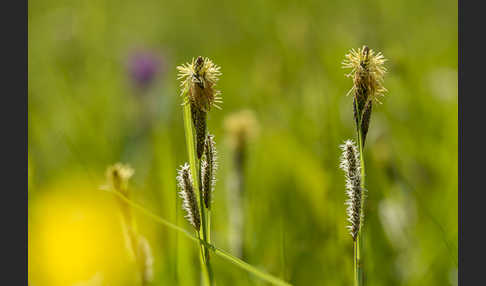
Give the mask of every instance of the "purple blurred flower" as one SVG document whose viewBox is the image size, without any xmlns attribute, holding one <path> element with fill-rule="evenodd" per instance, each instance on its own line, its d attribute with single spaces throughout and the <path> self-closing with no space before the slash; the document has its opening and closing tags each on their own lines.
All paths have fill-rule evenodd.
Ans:
<svg viewBox="0 0 486 286">
<path fill-rule="evenodd" d="M 155 79 L 158 74 L 164 72 L 164 63 L 162 59 L 156 54 L 152 52 L 148 51 L 137 51 L 132 54 L 129 59 L 128 66 L 128 70 L 133 82 L 140 88 L 147 88 L 153 83 Z"/>
</svg>

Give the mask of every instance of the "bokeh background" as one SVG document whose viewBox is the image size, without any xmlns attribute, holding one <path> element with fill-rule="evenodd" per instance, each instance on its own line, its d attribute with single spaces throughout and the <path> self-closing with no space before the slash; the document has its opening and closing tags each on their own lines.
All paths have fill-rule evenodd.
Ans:
<svg viewBox="0 0 486 286">
<path fill-rule="evenodd" d="M 226 118 L 241 110 L 251 109 L 258 121 L 259 131 L 248 146 L 245 170 L 244 214 L 245 232 L 241 235 L 246 251 L 245 261 L 296 285 L 352 285 L 352 240 L 346 229 L 344 179 L 339 167 L 340 145 L 346 139 L 355 137 L 350 97 L 345 96 L 352 85 L 340 65 L 345 53 L 364 44 L 383 53 L 388 60 L 385 86 L 389 91 L 382 104 L 374 107 L 365 153 L 368 191 L 364 249 L 366 278 L 369 285 L 457 285 L 458 187 L 457 52 L 457 1 L 390 1 L 210 1 L 102 0 L 92 1 L 38 0 L 29 2 L 28 21 L 29 56 L 28 77 L 28 185 L 28 279 L 31 286 L 86 285 L 138 285 L 137 269 L 125 246 L 119 208 L 113 195 L 99 190 L 107 166 L 119 161 L 130 164 L 136 171 L 130 186 L 133 200 L 160 216 L 189 230 L 176 190 L 176 168 L 187 160 L 181 103 L 175 67 L 199 55 L 208 56 L 223 69 L 219 85 L 224 99 L 223 109 L 211 111 L 208 124 L 216 139 L 220 160 L 213 212 L 212 239 L 218 247 L 229 250 L 231 180 L 234 170 L 233 153 L 224 124 Z M 139 232 L 147 238 L 153 251 L 154 285 L 199 285 L 198 245 L 135 210 Z M 260 280 L 215 255 L 212 259 L 217 285 L 267 285 Z"/>
</svg>

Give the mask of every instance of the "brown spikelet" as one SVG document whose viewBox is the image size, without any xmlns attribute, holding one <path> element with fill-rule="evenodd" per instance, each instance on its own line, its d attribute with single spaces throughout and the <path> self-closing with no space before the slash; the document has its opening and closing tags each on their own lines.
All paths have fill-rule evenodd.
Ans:
<svg viewBox="0 0 486 286">
<path fill-rule="evenodd" d="M 353 100 L 353 114 L 355 121 L 356 130 L 359 134 L 359 125 L 360 121 L 359 116 L 360 118 L 358 111 L 356 100 L 356 97 L 354 97 Z"/>
<path fill-rule="evenodd" d="M 216 181 L 216 176 L 215 176 L 218 165 L 217 158 L 217 152 L 215 146 L 214 135 L 208 134 L 206 138 L 204 153 L 204 159 L 202 162 L 202 191 L 204 201 L 206 208 L 210 209 L 212 201 L 212 194 Z"/>
<path fill-rule="evenodd" d="M 207 123 L 206 119 L 208 114 L 204 111 L 198 108 L 197 105 L 191 103 L 191 112 L 193 123 L 195 128 L 196 136 L 196 148 L 197 158 L 200 160 L 204 151 L 205 140 L 207 127 Z"/>
<path fill-rule="evenodd" d="M 179 190 L 180 188 L 179 194 L 183 201 L 183 209 L 187 212 L 186 218 L 196 231 L 200 231 L 200 223 L 201 225 L 199 209 L 197 204 L 197 200 L 193 185 L 189 164 L 186 163 L 179 169 L 177 179 Z"/>
<path fill-rule="evenodd" d="M 364 147 L 369 126 L 372 110 L 372 101 L 368 101 L 368 102 L 364 108 L 360 123 L 362 135 L 362 143 L 363 147 Z"/>
</svg>

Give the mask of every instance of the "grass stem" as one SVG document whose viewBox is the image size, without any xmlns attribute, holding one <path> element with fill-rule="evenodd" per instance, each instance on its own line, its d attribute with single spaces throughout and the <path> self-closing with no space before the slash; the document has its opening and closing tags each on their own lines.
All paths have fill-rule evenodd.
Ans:
<svg viewBox="0 0 486 286">
<path fill-rule="evenodd" d="M 194 241 L 199 243 L 200 248 L 204 247 L 218 256 L 247 271 L 265 281 L 274 285 L 283 286 L 291 286 L 291 284 L 280 279 L 272 275 L 260 270 L 255 267 L 219 248 L 202 240 L 199 236 L 195 236 L 185 229 L 174 224 L 158 216 L 146 209 L 142 206 L 130 200 L 121 194 L 110 190 L 104 190 L 113 194 L 118 197 L 124 201 L 133 208 L 136 209 L 145 215 L 149 217 L 158 223 L 168 227 L 181 233 L 188 238 Z"/>
<path fill-rule="evenodd" d="M 202 227 L 199 234 L 200 238 L 202 235 L 202 241 L 207 242 L 207 228 L 206 218 L 200 180 L 200 161 L 196 158 L 195 149 L 195 144 L 191 114 L 191 108 L 190 104 L 185 104 L 183 109 L 184 113 L 184 124 L 187 148 L 192 177 L 195 189 L 198 190 L 197 195 L 197 199 L 200 207 L 201 223 Z M 205 245 L 203 243 L 200 248 L 202 257 L 201 264 L 205 285 L 211 286 L 213 285 L 211 268 L 209 260 L 209 253 Z"/>
<path fill-rule="evenodd" d="M 364 286 L 364 274 L 362 258 L 363 240 L 363 221 L 361 221 L 357 237 L 354 243 L 354 250 L 355 284 L 357 286 Z M 358 140 L 360 159 L 361 181 L 361 203 L 362 201 L 361 210 L 361 216 L 363 219 L 365 196 L 365 166 L 363 152 L 364 146 L 362 130 L 360 125 L 360 121 L 358 119 Z"/>
</svg>

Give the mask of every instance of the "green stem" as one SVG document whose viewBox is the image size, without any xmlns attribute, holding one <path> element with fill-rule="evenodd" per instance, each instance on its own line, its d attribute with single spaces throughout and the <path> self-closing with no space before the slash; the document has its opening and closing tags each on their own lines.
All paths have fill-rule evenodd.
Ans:
<svg viewBox="0 0 486 286">
<path fill-rule="evenodd" d="M 209 250 L 220 257 L 249 272 L 263 280 L 267 282 L 271 283 L 275 285 L 286 286 L 291 286 L 291 284 L 271 275 L 260 270 L 223 250 L 218 248 L 213 245 L 206 242 L 200 238 L 193 235 L 188 231 L 183 228 L 176 225 L 154 214 L 135 202 L 133 202 L 122 195 L 115 191 L 109 190 L 104 190 L 117 196 L 124 201 L 133 208 L 136 209 L 156 222 L 168 227 L 181 233 L 188 238 L 196 242 L 200 242 L 200 247 L 205 246 Z"/>
<path fill-rule="evenodd" d="M 358 278 L 358 245 L 357 241 L 354 241 L 353 244 L 353 258 L 354 274 L 353 279 L 354 277 L 354 286 L 358 286 L 359 285 Z"/>
<path fill-rule="evenodd" d="M 354 283 L 356 286 L 360 286 L 364 285 L 363 275 L 362 260 L 361 253 L 362 245 L 362 241 L 359 233 L 358 236 L 355 242 L 354 243 Z"/>
<path fill-rule="evenodd" d="M 193 127 L 191 115 L 191 108 L 190 104 L 185 104 L 183 109 L 184 113 L 184 122 L 186 141 L 187 148 L 189 160 L 194 187 L 198 191 L 197 195 L 197 199 L 200 207 L 201 222 L 202 228 L 199 234 L 204 242 L 207 242 L 206 219 L 203 199 L 202 194 L 200 187 L 200 161 L 196 157 L 194 136 L 193 131 Z M 201 248 L 201 265 L 205 282 L 205 285 L 213 286 L 212 279 L 212 273 L 209 261 L 209 254 L 207 249 L 204 243 Z"/>
<path fill-rule="evenodd" d="M 244 269 L 258 277 L 266 281 L 275 285 L 278 285 L 288 286 L 292 285 L 282 280 L 255 268 L 249 264 L 233 256 L 227 252 L 218 248 L 214 247 L 214 253 L 221 257 L 226 259 L 236 265 L 243 269 Z"/>
<path fill-rule="evenodd" d="M 211 243 L 211 210 L 209 209 L 207 209 L 207 239 L 208 243 Z"/>
<path fill-rule="evenodd" d="M 209 245 L 211 243 L 210 236 L 210 225 L 211 213 L 209 209 L 206 209 L 207 213 L 206 222 L 207 223 L 206 230 L 207 232 L 206 241 Z M 214 280 L 214 276 L 210 262 L 209 253 L 210 252 L 206 253 L 207 257 L 206 263 L 207 263 L 208 272 L 211 282 L 215 281 Z"/>
<path fill-rule="evenodd" d="M 211 281 L 208 269 L 207 267 L 203 267 L 206 265 L 206 260 L 204 254 L 205 253 L 203 245 L 205 244 L 201 243 L 201 241 L 203 241 L 200 237 L 200 232 L 196 232 L 197 239 L 200 241 L 199 246 L 200 251 L 199 254 L 200 262 L 202 266 L 202 278 L 204 282 L 205 285 L 210 285 Z"/>
<path fill-rule="evenodd" d="M 354 244 L 354 256 L 355 278 L 355 286 L 364 286 L 364 274 L 362 257 L 363 241 L 363 231 L 362 227 L 364 222 L 360 222 L 360 226 L 356 240 Z M 365 217 L 362 214 L 364 213 L 365 191 L 365 167 L 363 151 L 364 151 L 364 146 L 363 137 L 359 119 L 358 121 L 358 140 L 360 159 L 361 181 L 361 203 L 362 201 L 361 210 L 361 217 Z M 362 116 L 360 114 L 359 118 Z"/>
<path fill-rule="evenodd" d="M 144 265 L 139 256 L 138 247 L 138 240 L 139 240 L 136 221 L 134 216 L 132 215 L 130 206 L 123 200 L 119 199 L 118 201 L 121 207 L 122 214 L 123 218 L 123 222 L 126 228 L 127 232 L 127 236 L 131 250 L 134 256 L 135 260 L 137 264 L 140 268 L 140 273 L 141 277 L 140 281 L 142 286 L 145 284 L 144 278 Z M 128 191 L 126 191 L 126 197 L 128 200 Z M 121 194 L 120 190 L 117 192 Z"/>
</svg>

